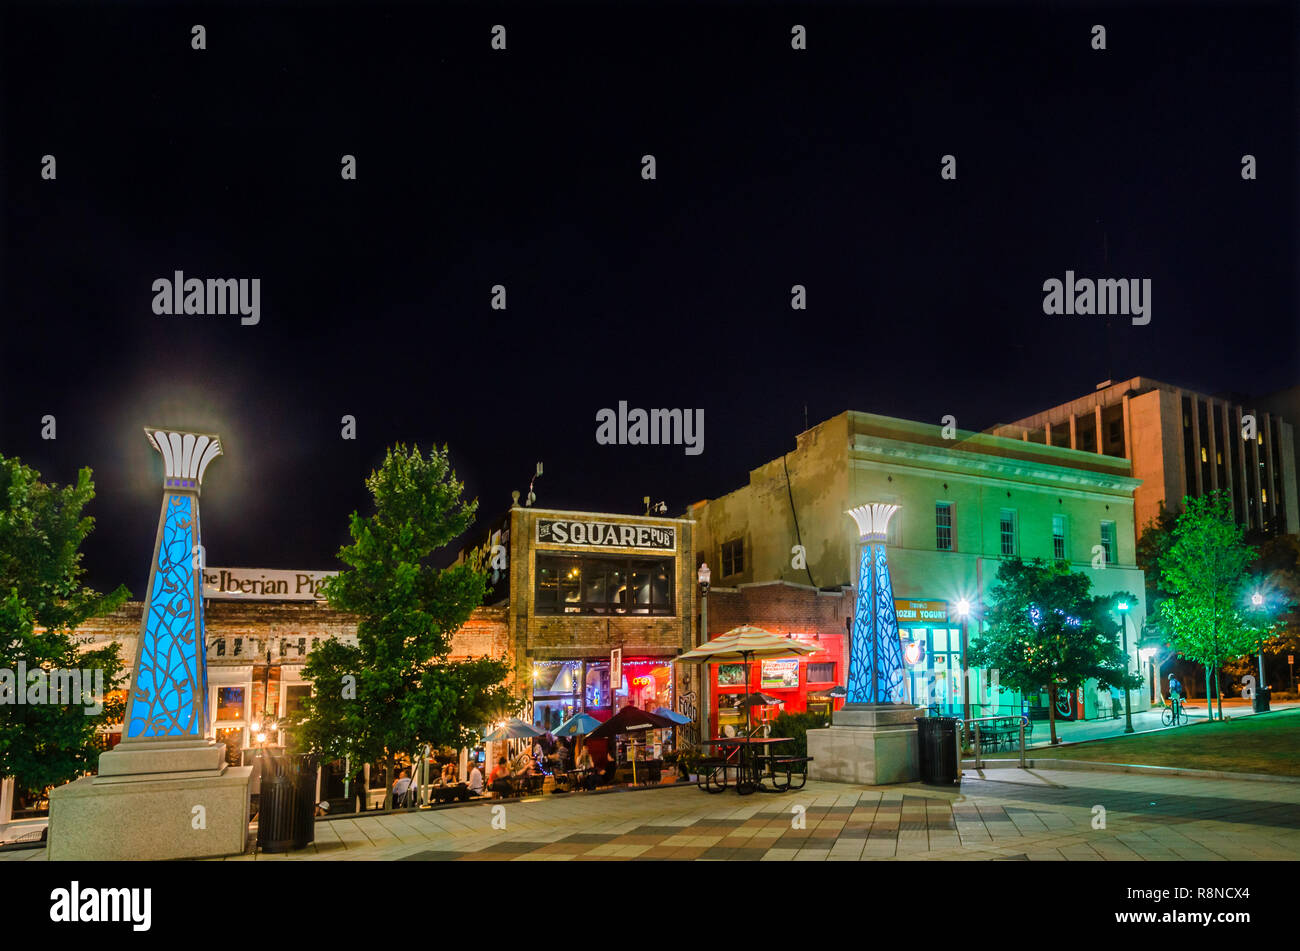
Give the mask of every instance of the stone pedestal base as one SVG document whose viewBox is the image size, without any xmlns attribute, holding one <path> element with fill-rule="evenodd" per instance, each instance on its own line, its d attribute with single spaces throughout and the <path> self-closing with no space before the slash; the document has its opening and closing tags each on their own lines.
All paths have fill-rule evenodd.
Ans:
<svg viewBox="0 0 1300 951">
<path fill-rule="evenodd" d="M 229 767 L 225 761 L 225 744 L 197 741 L 133 744 L 128 741 L 101 755 L 98 776 L 83 778 L 51 791 L 47 855 L 52 860 L 157 860 L 210 857 L 241 853 L 246 849 L 252 767 Z"/>
<path fill-rule="evenodd" d="M 912 782 L 919 778 L 917 707 L 909 705 L 885 704 L 879 705 L 849 704 L 833 714 L 832 727 L 807 732 L 808 754 L 814 760 L 809 764 L 809 777 L 817 780 L 872 785 Z"/>
</svg>

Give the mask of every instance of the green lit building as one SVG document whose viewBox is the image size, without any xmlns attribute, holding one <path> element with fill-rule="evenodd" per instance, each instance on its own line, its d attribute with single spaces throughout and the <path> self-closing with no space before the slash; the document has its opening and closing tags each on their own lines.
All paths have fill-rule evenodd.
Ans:
<svg viewBox="0 0 1300 951">
<path fill-rule="evenodd" d="M 912 702 L 960 716 L 968 700 L 972 718 L 1029 711 L 1035 718 L 1046 716 L 1046 692 L 1028 696 L 996 689 L 988 671 L 970 670 L 968 687 L 962 675 L 963 648 L 980 635 L 982 610 L 1002 559 L 1011 556 L 1065 561 L 1092 580 L 1094 594 L 1128 591 L 1137 597 L 1126 623 L 1132 668 L 1151 678 L 1135 642 L 1145 616 L 1143 573 L 1135 565 L 1134 493 L 1139 484 L 1125 458 L 850 411 L 821 423 L 798 435 L 794 450 L 751 471 L 748 484 L 728 494 L 694 504 L 687 513 L 696 523 L 697 559 L 709 562 L 714 588 L 777 581 L 837 590 L 855 583 L 858 535 L 846 510 L 869 501 L 901 505 L 889 526 L 889 560 Z M 1121 697 L 1086 682 L 1059 704 L 1057 713 L 1070 719 L 1122 714 Z M 1149 690 L 1132 693 L 1135 712 L 1149 706 Z M 969 617 L 962 618 L 958 605 L 970 604 Z"/>
</svg>

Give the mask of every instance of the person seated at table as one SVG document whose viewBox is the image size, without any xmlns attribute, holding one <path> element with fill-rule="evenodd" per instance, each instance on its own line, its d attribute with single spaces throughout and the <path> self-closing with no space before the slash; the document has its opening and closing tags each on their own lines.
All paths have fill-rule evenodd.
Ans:
<svg viewBox="0 0 1300 951">
<path fill-rule="evenodd" d="M 456 763 L 450 762 L 443 767 L 441 778 L 444 785 L 456 785 L 458 778 L 458 768 Z"/>
<path fill-rule="evenodd" d="M 594 761 L 589 750 L 584 747 L 580 752 L 575 763 L 575 768 L 581 770 L 589 770 L 594 769 Z"/>
<path fill-rule="evenodd" d="M 558 769 L 563 771 L 569 769 L 572 759 L 572 753 L 566 744 L 562 742 L 558 745 L 555 757 Z"/>
<path fill-rule="evenodd" d="M 511 782 L 512 774 L 506 759 L 503 755 L 498 760 L 497 766 L 492 772 L 490 776 L 489 788 L 499 796 L 508 795 L 514 790 Z"/>
<path fill-rule="evenodd" d="M 471 795 L 478 796 L 482 794 L 484 786 L 484 781 L 482 772 L 476 760 L 473 764 L 468 777 L 468 788 Z"/>
<path fill-rule="evenodd" d="M 407 770 L 403 769 L 400 773 L 398 779 L 394 782 L 393 789 L 393 804 L 396 805 L 404 804 L 411 790 L 412 781 Z"/>
</svg>

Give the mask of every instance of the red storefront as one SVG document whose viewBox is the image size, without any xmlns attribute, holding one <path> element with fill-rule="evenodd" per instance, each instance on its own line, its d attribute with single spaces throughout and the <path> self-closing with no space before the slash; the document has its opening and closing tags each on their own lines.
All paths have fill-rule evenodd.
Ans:
<svg viewBox="0 0 1300 951">
<path fill-rule="evenodd" d="M 711 589 L 708 595 L 708 632 L 710 639 L 743 624 L 751 624 L 777 634 L 788 636 L 816 649 L 815 653 L 796 659 L 710 664 L 710 735 L 722 735 L 729 725 L 739 731 L 745 720 L 745 710 L 739 703 L 746 690 L 746 665 L 749 669 L 749 692 L 761 692 L 784 702 L 751 710 L 754 722 L 780 713 L 830 712 L 843 706 L 844 699 L 830 696 L 832 688 L 846 685 L 849 633 L 846 621 L 852 617 L 853 602 L 851 589 L 824 591 L 783 581 Z"/>
</svg>

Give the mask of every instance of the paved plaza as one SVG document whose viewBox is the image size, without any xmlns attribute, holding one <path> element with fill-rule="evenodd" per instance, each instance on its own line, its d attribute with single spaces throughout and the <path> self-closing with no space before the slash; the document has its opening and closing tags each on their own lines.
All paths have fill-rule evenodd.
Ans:
<svg viewBox="0 0 1300 951">
<path fill-rule="evenodd" d="M 1240 860 L 1293 859 L 1300 855 L 1300 783 L 1200 778 L 1074 770 L 1002 769 L 967 774 L 958 791 L 918 785 L 863 787 L 811 781 L 801 793 L 710 796 L 691 786 L 601 794 L 579 794 L 318 822 L 314 847 L 288 855 L 244 855 L 232 861 L 365 860 L 780 860 L 803 861 L 893 859 L 960 860 Z M 43 860 L 45 850 L 0 853 L 0 860 Z"/>
</svg>

